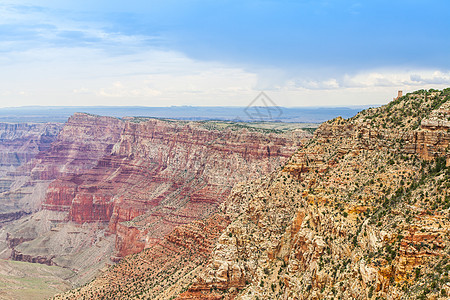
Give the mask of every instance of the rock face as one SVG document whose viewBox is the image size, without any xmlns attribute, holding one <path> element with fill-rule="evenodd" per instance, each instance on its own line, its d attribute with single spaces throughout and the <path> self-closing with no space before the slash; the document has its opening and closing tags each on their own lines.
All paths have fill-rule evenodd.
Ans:
<svg viewBox="0 0 450 300">
<path fill-rule="evenodd" d="M 448 141 L 448 109 L 450 93 L 448 89 L 440 92 L 421 91 L 404 96 L 381 108 L 367 110 L 348 120 L 340 118 L 327 122 L 318 129 L 312 141 L 293 155 L 281 171 L 275 172 L 267 178 L 236 186 L 231 196 L 222 205 L 221 211 L 233 221 L 219 238 L 207 265 L 200 271 L 187 292 L 180 294 L 178 299 L 316 299 L 340 298 L 345 299 L 403 299 L 416 298 L 447 299 L 450 265 L 447 257 L 450 247 L 448 236 L 450 225 L 448 186 L 450 171 L 446 164 L 449 158 Z"/>
<path fill-rule="evenodd" d="M 29 173 L 22 171 L 39 153 L 47 151 L 55 140 L 63 124 L 28 124 L 24 123 L 18 124 L 0 123 L 0 224 L 14 220 L 21 217 L 26 213 L 36 210 L 40 204 L 41 199 L 33 199 L 29 196 L 34 192 L 37 194 L 44 188 L 47 183 L 30 179 Z"/>
<path fill-rule="evenodd" d="M 97 260 L 84 259 L 92 265 L 87 266 L 80 262 L 78 256 L 97 253 L 90 250 L 94 247 L 103 247 L 107 253 L 112 241 L 104 243 L 110 239 L 104 236 L 104 226 L 93 224 L 78 231 L 72 230 L 66 207 L 62 201 L 72 201 L 65 199 L 61 192 L 54 198 L 62 197 L 57 208 L 46 214 L 47 209 L 45 200 L 52 191 L 53 181 L 59 182 L 64 176 L 76 176 L 92 168 L 97 164 L 99 159 L 110 153 L 114 143 L 118 141 L 124 125 L 122 121 L 115 118 L 96 116 L 78 113 L 71 117 L 64 126 L 58 125 L 57 132 L 55 129 L 51 145 L 47 137 L 47 144 L 40 147 L 40 151 L 35 151 L 34 158 L 14 170 L 15 182 L 8 191 L 4 193 L 7 203 L 13 203 L 12 199 L 20 199 L 26 212 L 34 212 L 39 209 L 43 211 L 12 223 L 3 228 L 3 235 L 7 240 L 2 242 L 0 238 L 0 256 L 30 262 L 37 262 L 51 265 L 55 264 L 76 270 L 83 266 L 85 273 L 93 276 L 96 270 L 86 270 L 91 267 L 100 265 Z M 91 236 L 93 240 L 83 241 L 82 236 Z M 101 259 L 101 268 L 105 261 L 109 261 L 109 256 L 105 260 Z M 81 281 L 90 280 L 89 275 Z M 77 180 L 71 185 L 76 186 Z M 63 249 L 60 245 L 66 245 Z"/>
<path fill-rule="evenodd" d="M 6 167 L 17 167 L 26 163 L 36 156 L 39 152 L 47 150 L 55 139 L 62 125 L 58 124 L 28 124 L 24 123 L 18 124 L 0 123 L 0 165 L 4 171 Z"/>
<path fill-rule="evenodd" d="M 65 174 L 79 174 L 97 165 L 98 160 L 111 152 L 113 145 L 118 141 L 123 129 L 124 124 L 121 120 L 110 117 L 104 117 L 80 113 L 77 113 L 68 119 L 57 138 L 51 145 L 48 151 L 42 151 L 37 155 L 36 159 L 31 166 L 31 173 L 33 178 L 44 180 L 54 180 Z"/>
<path fill-rule="evenodd" d="M 316 131 L 313 139 L 296 151 L 282 168 L 257 179 L 236 184 L 227 198 L 220 205 L 220 211 L 204 221 L 182 225 L 160 240 L 142 239 L 141 244 L 155 244 L 137 255 L 128 256 L 88 285 L 57 297 L 63 299 L 98 298 L 116 295 L 126 299 L 166 299 L 176 296 L 181 299 L 447 299 L 450 291 L 449 231 L 450 225 L 450 197 L 448 191 L 450 177 L 447 121 L 450 89 L 442 91 L 420 91 L 401 97 L 382 107 L 366 110 L 347 120 L 337 118 L 323 124 Z M 151 212 L 116 227 L 118 232 L 124 226 L 133 229 L 132 236 L 146 236 L 139 233 L 154 229 L 145 224 L 156 224 Z M 208 189 L 190 194 L 202 199 L 212 192 Z M 206 264 L 197 260 L 200 254 L 205 254 Z M 210 222 L 211 218 L 224 221 Z"/>
<path fill-rule="evenodd" d="M 430 160 L 437 158 L 435 157 L 445 156 L 450 142 L 450 135 L 449 131 L 450 127 L 450 103 L 447 102 L 442 105 L 431 113 L 430 116 L 422 120 L 421 125 L 421 129 L 414 135 L 414 143 L 416 146 L 416 151 L 423 159 Z M 447 166 L 450 166 L 450 160 L 447 160 Z"/>
<path fill-rule="evenodd" d="M 193 222 L 206 219 L 214 214 L 220 205 L 228 196 L 234 184 L 267 174 L 281 166 L 310 134 L 303 131 L 285 132 L 252 128 L 232 123 L 165 121 L 161 120 L 137 118 L 120 119 L 82 114 L 75 114 L 68 121 L 52 144 L 21 168 L 22 173 L 48 185 L 39 192 L 45 195 L 41 205 L 41 211 L 21 219 L 4 228 L 0 235 L 6 237 L 3 248 L 0 240 L 0 253 L 9 253 L 12 259 L 63 266 L 85 276 L 78 282 L 83 283 L 92 278 L 96 271 L 110 262 L 110 257 L 116 261 L 126 255 L 140 252 L 146 248 L 157 249 L 161 243 L 171 243 L 174 252 L 182 252 L 181 248 L 187 247 L 184 239 L 165 238 L 180 226 L 188 230 Z M 207 254 L 213 246 L 203 241 L 194 246 Z"/>
<path fill-rule="evenodd" d="M 88 285 L 61 295 L 56 296 L 55 299 L 79 299 L 83 297 L 93 299 L 105 298 L 110 299 L 123 298 L 166 299 L 171 299 L 181 292 L 184 286 L 194 279 L 192 274 L 196 269 L 205 262 L 211 252 L 218 237 L 229 222 L 222 214 L 214 214 L 204 220 L 193 221 L 189 224 L 179 226 L 164 238 L 154 243 L 153 247 L 134 255 L 127 256 L 116 265 L 110 268 Z"/>
<path fill-rule="evenodd" d="M 196 123 L 173 123 L 157 120 L 136 120 L 132 119 L 115 128 L 124 128 L 117 142 L 111 147 L 107 138 L 100 149 L 96 148 L 95 153 L 109 148 L 110 153 L 100 158 L 94 167 L 83 173 L 73 166 L 74 172 L 61 177 L 49 186 L 43 208 L 51 210 L 68 211 L 70 220 L 80 224 L 96 222 L 109 222 L 110 233 L 117 233 L 116 244 L 119 256 L 140 252 L 146 247 L 153 245 L 156 239 L 161 239 L 176 227 L 209 216 L 228 195 L 234 183 L 247 180 L 272 171 L 291 155 L 298 146 L 299 141 L 282 135 L 262 133 L 254 130 L 242 129 L 209 130 Z M 61 132 L 60 139 L 64 140 L 66 134 L 74 135 L 69 122 L 69 127 Z M 82 127 L 88 127 L 90 123 L 83 120 Z M 74 165 L 75 159 L 65 165 Z M 66 162 L 66 156 L 69 151 L 63 151 Z M 53 159 L 60 155 L 49 155 Z M 88 153 L 85 157 L 93 157 Z M 81 161 L 86 165 L 90 162 Z"/>
</svg>

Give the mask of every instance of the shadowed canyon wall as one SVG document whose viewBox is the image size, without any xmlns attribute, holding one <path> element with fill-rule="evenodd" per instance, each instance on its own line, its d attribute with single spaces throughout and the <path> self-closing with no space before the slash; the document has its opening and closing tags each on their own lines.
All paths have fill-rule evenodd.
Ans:
<svg viewBox="0 0 450 300">
<path fill-rule="evenodd" d="M 37 210 L 44 195 L 45 188 L 48 182 L 37 180 L 32 180 L 22 169 L 40 153 L 47 151 L 56 139 L 58 134 L 62 127 L 62 124 L 29 124 L 23 123 L 19 124 L 5 123 L 0 123 L 0 224 L 19 218 L 25 214 Z M 31 197 L 34 192 L 35 196 Z"/>
</svg>

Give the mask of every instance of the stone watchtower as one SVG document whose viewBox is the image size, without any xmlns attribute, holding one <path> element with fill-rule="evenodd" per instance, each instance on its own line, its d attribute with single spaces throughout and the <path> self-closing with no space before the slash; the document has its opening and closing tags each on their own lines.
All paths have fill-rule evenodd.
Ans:
<svg viewBox="0 0 450 300">
<path fill-rule="evenodd" d="M 403 92 L 402 90 L 398 90 L 398 95 L 395 99 L 394 97 L 393 100 L 396 100 L 400 98 L 401 96 L 402 98 Z"/>
</svg>

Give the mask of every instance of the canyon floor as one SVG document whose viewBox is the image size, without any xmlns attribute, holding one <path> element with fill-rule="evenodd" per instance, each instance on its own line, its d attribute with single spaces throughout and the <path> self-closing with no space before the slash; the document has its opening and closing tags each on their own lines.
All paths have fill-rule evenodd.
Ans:
<svg viewBox="0 0 450 300">
<path fill-rule="evenodd" d="M 65 291 L 73 286 L 69 279 L 74 275 L 70 270 L 55 266 L 49 266 L 38 264 L 5 260 L 0 260 L 0 298 L 9 300 L 22 299 L 26 300 L 39 299 L 46 299 L 52 296 L 56 293 Z"/>
</svg>

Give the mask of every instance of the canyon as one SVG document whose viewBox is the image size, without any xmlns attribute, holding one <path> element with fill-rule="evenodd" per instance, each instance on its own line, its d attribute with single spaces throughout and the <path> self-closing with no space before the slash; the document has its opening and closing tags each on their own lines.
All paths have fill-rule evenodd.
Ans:
<svg viewBox="0 0 450 300">
<path fill-rule="evenodd" d="M 364 110 L 350 119 L 336 118 L 324 123 L 316 130 L 313 138 L 302 144 L 283 166 L 259 178 L 236 184 L 215 214 L 197 223 L 181 225 L 163 238 L 158 245 L 125 258 L 116 265 L 107 269 L 98 277 L 87 285 L 56 296 L 55 299 L 111 298 L 134 299 L 446 299 L 450 294 L 450 231 L 450 197 L 448 193 L 450 173 L 450 139 L 449 112 L 450 88 L 442 91 L 432 90 L 409 93 L 381 107 Z"/>
<path fill-rule="evenodd" d="M 376 298 L 397 299 L 447 299 L 450 287 L 448 276 L 449 231 L 450 225 L 448 188 L 449 168 L 449 89 L 442 91 L 421 91 L 404 96 L 383 107 L 366 110 L 347 120 L 339 118 L 323 123 L 309 144 L 295 153 L 281 171 L 275 172 L 267 180 L 255 181 L 236 187 L 232 195 L 223 205 L 221 211 L 234 220 L 221 236 L 208 262 L 189 288 L 179 299 L 207 298 L 212 299 L 245 298 L 268 299 L 321 299 L 339 297 L 345 299 L 372 299 Z"/>
<path fill-rule="evenodd" d="M 249 127 L 239 123 L 206 121 L 202 122 L 191 122 L 145 118 L 116 118 L 76 113 L 64 124 L 53 125 L 50 136 L 49 124 L 33 125 L 20 125 L 46 128 L 37 147 L 31 148 L 31 142 L 27 153 L 18 155 L 21 160 L 9 165 L 10 170 L 4 172 L 5 176 L 21 176 L 14 189 L 4 184 L 5 193 L 16 192 L 30 186 L 35 187 L 26 196 L 16 197 L 23 205 L 23 213 L 4 215 L 4 226 L 0 228 L 0 258 L 61 267 L 72 271 L 71 284 L 75 287 L 88 282 L 102 270 L 119 261 L 125 256 L 141 252 L 145 249 L 158 249 L 181 226 L 197 228 L 199 222 L 204 222 L 215 215 L 219 206 L 228 196 L 235 183 L 250 180 L 271 172 L 280 167 L 302 143 L 309 139 L 311 134 L 302 130 L 275 130 Z M 14 147 L 12 138 L 5 132 L 5 153 Z M 181 252 L 184 247 L 182 242 L 175 243 L 172 250 Z M 12 205 L 11 199 L 3 198 L 2 206 Z M 6 164 L 13 159 L 5 154 L 2 158 Z M 205 244 L 202 251 L 206 252 L 213 246 Z M 34 203 L 24 202 L 27 197 L 32 197 Z"/>
<path fill-rule="evenodd" d="M 21 209 L 9 209 L 0 230 L 0 253 L 2 258 L 55 267 L 55 274 L 71 271 L 57 286 L 76 288 L 55 295 L 54 299 L 408 299 L 447 299 L 450 294 L 450 196 L 448 192 L 450 175 L 450 89 L 442 90 L 422 90 L 399 97 L 384 106 L 367 109 L 348 119 L 340 117 L 325 122 L 312 134 L 302 130 L 275 130 L 222 121 L 194 122 L 129 117 L 121 119 L 84 114 L 74 114 L 64 126 L 55 125 L 42 141 L 42 146 L 24 148 L 30 155 L 1 155 L 6 162 L 1 176 L 14 179 L 14 183 L 4 183 L 4 193 L 16 193 L 15 200 L 5 199 Z M 5 134 L 5 147 L 15 147 Z M 18 191 L 31 187 L 27 195 Z M 33 201 L 24 201 L 33 195 Z"/>
</svg>

